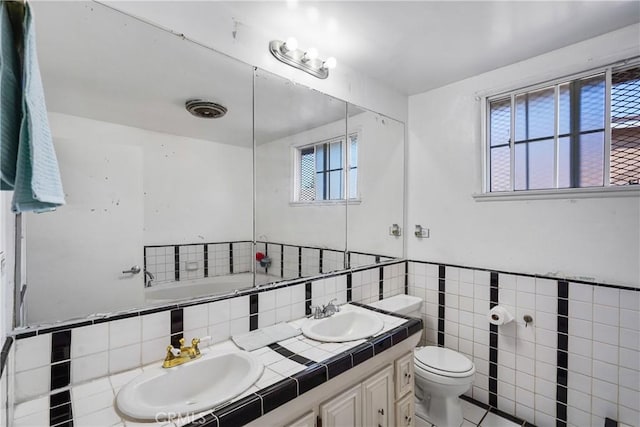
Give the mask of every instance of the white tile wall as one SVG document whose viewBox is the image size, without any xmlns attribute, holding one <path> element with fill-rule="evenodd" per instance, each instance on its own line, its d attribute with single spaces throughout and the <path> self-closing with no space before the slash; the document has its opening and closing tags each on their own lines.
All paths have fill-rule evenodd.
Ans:
<svg viewBox="0 0 640 427">
<path fill-rule="evenodd" d="M 204 245 L 191 245 L 187 246 L 179 246 L 180 260 L 179 271 L 181 280 L 195 279 L 204 277 Z M 173 262 L 175 262 L 174 258 Z"/>
<path fill-rule="evenodd" d="M 279 277 L 280 273 L 281 259 L 281 245 L 268 244 L 268 255 L 271 260 L 271 264 L 269 268 L 269 274 L 273 274 Z"/>
<path fill-rule="evenodd" d="M 142 324 L 141 319 L 139 316 L 108 322 L 109 328 L 109 350 L 138 343 L 141 341 L 141 328 Z"/>
<path fill-rule="evenodd" d="M 109 323 L 101 323 L 101 324 L 86 326 L 72 329 L 71 352 L 71 359 L 97 353 L 107 351 L 109 347 Z"/>
<path fill-rule="evenodd" d="M 162 360 L 170 339 L 170 310 L 143 316 L 139 316 L 72 329 L 71 352 L 71 384 L 79 384 L 112 374 Z M 245 295 L 220 301 L 183 308 L 183 327 L 186 340 L 207 335 L 212 337 L 210 343 L 202 343 L 206 346 L 226 340 L 233 334 L 248 332 L 249 328 L 249 297 Z M 51 334 L 45 334 L 16 341 L 11 351 L 17 351 L 19 361 L 10 374 L 16 376 L 16 400 L 23 401 L 49 391 L 51 343 Z M 259 326 L 300 318 L 305 315 L 305 284 L 292 286 L 259 293 Z M 352 273 L 352 299 L 359 302 L 372 302 L 378 300 L 379 280 L 379 266 L 373 269 Z M 325 304 L 335 297 L 340 304 L 347 302 L 347 275 L 342 275 L 313 282 L 313 304 Z M 401 263 L 383 268 L 385 297 L 404 292 L 405 265 Z M 210 244 L 210 263 L 228 264 L 228 245 L 213 251 Z M 295 251 L 295 265 L 297 277 L 297 248 L 288 248 Z M 343 262 L 336 252 L 334 263 Z M 331 263 L 332 251 L 324 251 Z M 243 256 L 243 246 L 238 246 L 238 254 Z M 468 340 L 461 345 L 468 347 L 472 341 Z M 236 246 L 234 246 L 234 259 L 236 255 Z"/>
<path fill-rule="evenodd" d="M 320 249 L 302 248 L 302 274 L 304 277 L 313 276 L 320 274 L 319 258 Z M 323 262 L 324 260 L 324 253 L 323 255 Z"/>
<path fill-rule="evenodd" d="M 640 292 L 574 283 L 570 283 L 569 295 L 568 380 L 568 421 L 571 426 L 603 425 L 605 416 L 633 426 L 640 424 Z M 555 407 L 557 364 L 557 280 L 500 273 L 499 278 L 499 302 L 515 315 L 516 321 L 498 328 L 498 408 L 540 426 L 555 425 Z M 486 315 L 489 309 L 490 272 L 447 266 L 446 273 L 445 346 L 456 349 L 474 361 L 477 371 L 473 389 L 466 394 L 484 403 L 488 403 L 488 380 L 489 336 Z M 438 301 L 438 265 L 409 262 L 409 294 L 423 298 L 424 343 L 431 345 L 437 344 Z M 523 314 L 530 314 L 535 320 L 527 327 L 522 320 Z"/>
<path fill-rule="evenodd" d="M 41 367 L 21 372 L 16 372 L 15 377 L 16 386 L 15 391 L 16 404 L 47 393 L 50 391 L 50 382 L 51 370 L 50 366 Z"/>
<path fill-rule="evenodd" d="M 209 270 L 209 276 L 217 276 L 230 274 L 229 259 L 229 244 L 213 244 L 209 245 L 208 252 L 208 256 L 209 260 L 208 264 Z"/>
<path fill-rule="evenodd" d="M 28 339 L 18 340 L 15 342 L 16 350 L 15 372 L 20 372 L 40 367 L 49 365 L 51 360 L 51 337 L 47 335 L 37 336 Z"/>
<path fill-rule="evenodd" d="M 294 278 L 298 277 L 298 264 L 299 266 L 298 257 L 298 248 L 290 246 L 284 246 L 284 265 L 283 270 L 284 278 Z"/>
</svg>

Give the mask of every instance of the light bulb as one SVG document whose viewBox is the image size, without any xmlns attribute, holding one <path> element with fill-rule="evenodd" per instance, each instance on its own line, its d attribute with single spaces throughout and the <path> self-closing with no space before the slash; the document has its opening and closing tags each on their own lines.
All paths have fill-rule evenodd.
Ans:
<svg viewBox="0 0 640 427">
<path fill-rule="evenodd" d="M 333 57 L 328 57 L 323 63 L 323 68 L 330 69 L 332 69 L 336 67 L 337 63 L 336 59 Z"/>
<path fill-rule="evenodd" d="M 309 48 L 305 54 L 306 58 L 310 59 L 308 60 L 313 60 L 317 58 L 318 56 L 318 50 L 315 48 Z"/>
<path fill-rule="evenodd" d="M 287 51 L 291 50 L 295 51 L 296 49 L 297 51 L 298 45 L 297 39 L 296 39 L 293 37 L 288 37 L 284 45 Z"/>
</svg>

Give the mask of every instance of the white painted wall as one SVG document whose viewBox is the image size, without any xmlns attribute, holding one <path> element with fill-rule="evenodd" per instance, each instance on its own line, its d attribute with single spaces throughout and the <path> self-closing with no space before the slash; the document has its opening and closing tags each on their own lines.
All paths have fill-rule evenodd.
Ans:
<svg viewBox="0 0 640 427">
<path fill-rule="evenodd" d="M 109 6 L 188 37 L 218 51 L 255 66 L 338 98 L 406 122 L 407 116 L 407 96 L 396 91 L 363 73 L 347 67 L 342 63 L 332 71 L 329 79 L 321 80 L 277 61 L 268 50 L 269 41 L 287 36 L 282 34 L 272 34 L 261 28 L 256 28 L 237 22 L 231 12 L 221 3 L 167 1 L 167 2 L 124 1 L 105 1 Z"/>
<path fill-rule="evenodd" d="M 31 213 L 27 218 L 27 241 L 29 250 L 27 261 L 29 289 L 27 299 L 28 323 L 37 323 L 143 306 L 143 277 L 120 274 L 134 264 L 143 265 L 143 245 L 239 240 L 250 240 L 252 235 L 252 154 L 251 149 L 160 133 L 57 113 L 50 113 L 50 120 L 68 203 L 53 213 L 37 215 Z"/>
<path fill-rule="evenodd" d="M 590 40 L 409 98 L 408 224 L 424 224 L 431 229 L 431 238 L 420 240 L 410 235 L 408 243 L 408 258 L 525 273 L 557 274 L 572 277 L 585 277 L 610 283 L 640 286 L 640 201 L 638 196 L 625 198 L 603 197 L 577 199 L 477 202 L 471 196 L 481 191 L 481 170 L 482 160 L 480 104 L 476 96 L 515 88 L 599 66 L 638 54 L 640 26 L 635 25 Z"/>
<path fill-rule="evenodd" d="M 338 201 L 334 203 L 321 205 L 293 204 L 293 166 L 295 159 L 295 147 L 302 146 L 344 135 L 345 121 L 341 120 L 267 143 L 256 145 L 256 214 L 255 223 L 257 240 L 321 247 L 339 250 L 345 250 L 346 216 L 345 203 Z"/>
<path fill-rule="evenodd" d="M 403 224 L 403 198 L 404 124 L 370 112 L 365 112 L 349 118 L 348 125 L 349 132 L 359 132 L 358 161 L 359 186 L 358 190 L 359 202 L 350 203 L 346 212 L 344 201 L 333 204 L 292 204 L 294 187 L 293 178 L 296 147 L 302 146 L 344 135 L 345 124 L 342 120 L 268 143 L 258 145 L 256 151 L 256 235 L 258 240 L 264 240 L 330 248 L 343 250 L 345 246 L 346 221 L 348 216 L 348 249 L 358 251 L 398 257 L 402 256 L 402 239 L 389 235 L 389 226 L 394 223 Z"/>
<path fill-rule="evenodd" d="M 403 257 L 403 238 L 389 235 L 389 227 L 393 224 L 399 224 L 405 234 L 403 201 L 404 197 L 404 124 L 372 112 L 365 112 L 348 118 L 348 132 L 358 131 L 360 139 L 358 145 L 358 196 L 361 203 L 348 205 L 347 241 L 348 250 L 397 257 Z"/>
</svg>

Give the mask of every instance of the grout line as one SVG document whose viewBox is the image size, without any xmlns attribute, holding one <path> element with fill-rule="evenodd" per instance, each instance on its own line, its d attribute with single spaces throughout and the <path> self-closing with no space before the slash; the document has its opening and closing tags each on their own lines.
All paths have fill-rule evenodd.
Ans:
<svg viewBox="0 0 640 427">
<path fill-rule="evenodd" d="M 484 420 L 487 416 L 490 411 L 488 410 L 486 410 L 485 413 L 481 419 L 478 423 L 477 426 L 480 426 Z"/>
</svg>

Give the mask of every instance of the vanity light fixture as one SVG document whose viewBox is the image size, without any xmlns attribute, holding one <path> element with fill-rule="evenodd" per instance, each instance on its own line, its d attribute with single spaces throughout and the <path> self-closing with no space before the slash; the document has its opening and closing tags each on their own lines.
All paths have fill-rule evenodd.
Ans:
<svg viewBox="0 0 640 427">
<path fill-rule="evenodd" d="M 317 49 L 311 47 L 305 51 L 298 49 L 297 39 L 290 37 L 286 41 L 274 40 L 270 42 L 269 49 L 273 56 L 282 62 L 306 72 L 320 79 L 326 79 L 329 74 L 329 70 L 335 68 L 337 63 L 335 57 L 330 57 L 325 60 L 319 59 Z"/>
</svg>

